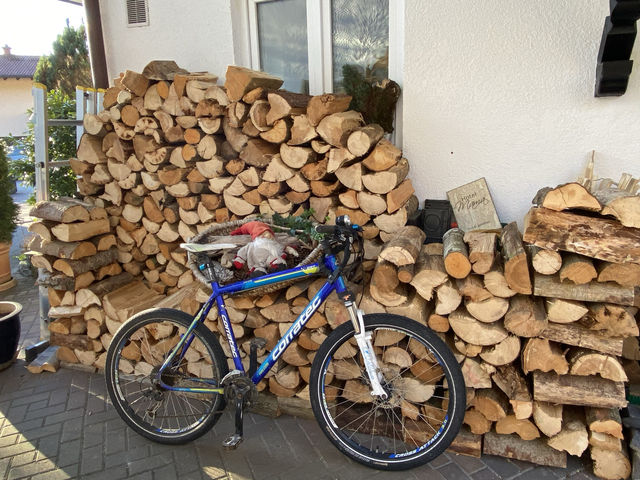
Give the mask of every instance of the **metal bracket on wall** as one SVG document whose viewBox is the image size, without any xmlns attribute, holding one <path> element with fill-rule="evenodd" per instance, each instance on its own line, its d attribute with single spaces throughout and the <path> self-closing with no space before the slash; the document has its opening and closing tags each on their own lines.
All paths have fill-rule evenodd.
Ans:
<svg viewBox="0 0 640 480">
<path fill-rule="evenodd" d="M 620 96 L 626 92 L 629 78 L 632 70 L 633 62 L 630 58 L 637 32 L 636 22 L 640 16 L 640 0 L 610 0 L 610 16 L 606 17 L 598 57 L 596 74 L 595 97 Z"/>
</svg>

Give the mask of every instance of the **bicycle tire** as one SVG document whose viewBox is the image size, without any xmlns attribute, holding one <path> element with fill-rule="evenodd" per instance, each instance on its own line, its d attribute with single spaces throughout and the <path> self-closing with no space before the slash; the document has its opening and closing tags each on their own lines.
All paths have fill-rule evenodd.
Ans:
<svg viewBox="0 0 640 480">
<path fill-rule="evenodd" d="M 388 400 L 371 397 L 368 379 L 359 351 L 353 339 L 354 329 L 351 322 L 343 323 L 327 337 L 316 353 L 311 370 L 310 396 L 313 412 L 321 428 L 329 440 L 343 453 L 352 459 L 369 467 L 381 470 L 403 470 L 413 468 L 433 460 L 449 446 L 461 428 L 466 406 L 466 394 L 463 376 L 455 357 L 443 341 L 430 329 L 408 318 L 390 314 L 372 314 L 364 316 L 365 329 L 372 332 L 374 349 L 385 380 L 385 388 L 389 394 Z M 402 338 L 394 344 L 415 360 L 410 367 L 401 368 L 389 362 L 391 347 L 376 345 L 376 338 Z M 431 387 L 411 391 L 410 386 L 418 385 L 408 380 L 416 366 L 425 366 L 434 360 L 429 369 L 416 370 L 420 384 L 435 385 L 431 397 L 423 404 L 416 404 L 416 391 L 430 391 Z M 351 362 L 340 364 L 349 348 L 356 352 Z M 418 412 L 415 420 L 401 415 L 405 407 L 408 415 Z M 437 377 L 438 368 L 429 373 L 437 362 L 443 373 Z M 370 401 L 371 412 L 361 414 Z M 354 365 L 360 368 L 360 378 L 354 370 Z M 433 434 L 423 424 L 430 424 Z M 431 405 L 440 402 L 440 409 Z M 447 396 L 435 394 L 446 391 Z M 427 349 L 423 350 L 412 339 Z M 397 349 L 394 354 L 401 355 Z M 430 434 L 431 438 L 422 438 Z"/>
<path fill-rule="evenodd" d="M 158 443 L 173 444 L 187 443 L 203 435 L 217 422 L 225 405 L 224 394 L 200 394 L 170 391 L 152 383 L 155 375 L 146 365 L 157 368 L 161 365 L 163 360 L 174 347 L 169 345 L 177 340 L 193 321 L 193 317 L 182 311 L 164 308 L 157 308 L 140 312 L 125 322 L 116 332 L 108 349 L 105 366 L 105 376 L 108 393 L 120 417 L 137 433 Z M 188 358 L 184 357 L 163 379 L 165 383 L 172 382 L 179 386 L 202 387 L 201 381 L 210 384 L 215 381 L 219 383 L 227 372 L 227 361 L 215 335 L 201 323 L 194 330 L 195 336 L 188 350 L 191 359 L 202 354 L 202 361 L 196 360 L 198 372 L 192 372 L 196 367 L 188 363 Z M 195 418 L 188 426 L 180 426 L 178 417 Z M 160 426 L 155 423 L 158 409 L 165 411 Z M 196 382 L 185 378 L 206 377 Z M 160 335 L 156 322 L 164 329 Z M 130 357 L 140 357 L 134 364 Z M 179 417 L 178 409 L 185 413 Z M 135 409 L 134 404 L 143 400 Z M 123 349 L 131 348 L 123 355 Z M 163 426 L 166 418 L 168 427 Z M 140 350 L 139 356 L 135 348 Z M 168 335 L 157 340 L 162 335 Z M 205 355 L 210 357 L 208 362 Z"/>
</svg>

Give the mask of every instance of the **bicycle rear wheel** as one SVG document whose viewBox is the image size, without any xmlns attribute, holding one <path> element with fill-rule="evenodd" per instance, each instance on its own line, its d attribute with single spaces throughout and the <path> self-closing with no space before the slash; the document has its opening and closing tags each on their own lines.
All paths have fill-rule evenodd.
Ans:
<svg viewBox="0 0 640 480">
<path fill-rule="evenodd" d="M 354 338 L 354 329 L 349 321 L 333 331 L 321 345 L 314 359 L 311 372 L 310 396 L 314 415 L 329 440 L 341 451 L 354 460 L 370 467 L 383 470 L 402 470 L 415 467 L 434 459 L 450 445 L 461 427 L 466 405 L 464 380 L 459 366 L 450 350 L 430 329 L 408 318 L 387 314 L 374 314 L 364 316 L 366 330 L 372 332 L 372 342 L 383 379 L 381 383 L 388 395 L 387 399 L 371 396 L 368 377 L 362 358 Z"/>
<path fill-rule="evenodd" d="M 181 311 L 170 309 L 151 309 L 136 315 L 122 325 L 113 338 L 108 350 L 105 367 L 107 389 L 115 408 L 126 423 L 139 434 L 157 442 L 171 444 L 186 443 L 206 433 L 217 421 L 224 406 L 224 396 L 219 394 L 184 392 L 163 388 L 156 380 L 158 370 L 192 322 L 193 317 Z M 227 370 L 225 355 L 215 337 L 205 326 L 198 324 L 193 333 L 194 337 L 183 356 L 180 352 L 163 373 L 162 380 L 164 384 L 175 387 L 202 388 L 218 387 Z"/>
</svg>

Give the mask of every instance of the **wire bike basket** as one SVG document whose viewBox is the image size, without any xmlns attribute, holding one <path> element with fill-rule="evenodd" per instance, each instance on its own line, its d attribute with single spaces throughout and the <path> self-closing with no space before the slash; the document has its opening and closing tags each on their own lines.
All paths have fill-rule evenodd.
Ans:
<svg viewBox="0 0 640 480">
<path fill-rule="evenodd" d="M 238 220 L 215 224 L 190 239 L 188 243 L 204 244 L 227 244 L 231 240 L 236 240 L 238 244 L 231 247 L 200 253 L 207 255 L 210 259 L 215 278 L 209 279 L 199 268 L 199 255 L 188 251 L 188 260 L 187 265 L 191 270 L 197 280 L 209 287 L 212 281 L 216 281 L 222 285 L 242 280 L 242 278 L 237 278 L 233 267 L 224 267 L 216 258 L 227 252 L 236 253 L 238 249 L 252 240 L 249 235 L 230 236 L 231 232 L 246 223 L 253 221 L 259 221 L 268 225 L 274 232 L 277 240 L 284 244 L 303 244 L 308 254 L 294 265 L 289 268 L 311 264 L 319 259 L 322 254 L 322 245 L 315 240 L 309 239 L 310 245 L 304 243 L 294 234 L 297 232 L 288 227 L 277 225 L 270 216 L 260 216 L 254 215 Z M 250 291 L 252 295 L 261 295 L 282 289 L 297 282 L 297 278 L 288 281 L 256 288 Z"/>
</svg>

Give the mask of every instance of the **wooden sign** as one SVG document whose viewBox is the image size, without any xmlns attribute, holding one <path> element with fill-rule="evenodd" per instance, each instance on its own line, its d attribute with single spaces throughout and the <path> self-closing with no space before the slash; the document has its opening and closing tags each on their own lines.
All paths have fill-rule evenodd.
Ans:
<svg viewBox="0 0 640 480">
<path fill-rule="evenodd" d="M 500 229 L 501 225 L 493 202 L 486 181 L 484 177 L 477 180 L 456 188 L 447 192 L 447 195 L 452 207 L 459 228 L 466 232 L 480 229 L 485 230 Z"/>
</svg>

